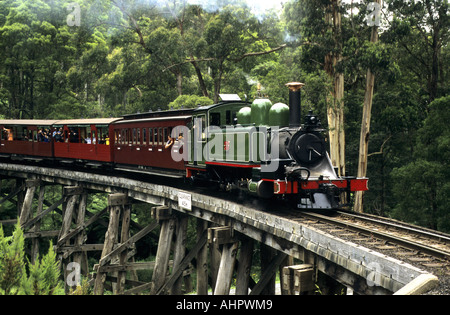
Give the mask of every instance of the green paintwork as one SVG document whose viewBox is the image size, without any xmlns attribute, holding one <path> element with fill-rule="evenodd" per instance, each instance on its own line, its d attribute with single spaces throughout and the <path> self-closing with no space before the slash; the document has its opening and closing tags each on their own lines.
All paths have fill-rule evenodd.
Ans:
<svg viewBox="0 0 450 315">
<path fill-rule="evenodd" d="M 268 126 L 269 124 L 269 112 L 272 105 L 271 101 L 267 99 L 257 99 L 252 103 L 251 110 L 251 121 L 257 126 Z"/>
<path fill-rule="evenodd" d="M 237 114 L 238 124 L 243 125 L 247 125 L 251 124 L 251 108 L 247 106 L 247 107 L 242 108 Z"/>
<path fill-rule="evenodd" d="M 269 113 L 269 126 L 272 126 L 285 127 L 289 126 L 289 108 L 290 107 L 285 104 L 281 103 L 276 103 L 278 104 L 273 105 L 270 110 Z"/>
<path fill-rule="evenodd" d="M 223 103 L 200 107 L 194 111 L 192 123 L 194 127 L 191 134 L 192 139 L 191 143 L 191 156 L 193 160 L 188 164 L 201 165 L 205 165 L 205 156 L 208 161 L 229 161 L 249 162 L 249 152 L 248 145 L 244 148 L 235 148 L 237 134 L 234 134 L 238 131 L 235 128 L 239 111 L 245 107 L 249 107 L 250 104 L 246 102 L 221 102 Z M 245 139 L 240 138 L 240 143 L 248 143 L 248 132 L 240 131 L 239 136 Z M 215 130 L 219 129 L 223 130 L 218 134 L 208 134 L 208 127 L 213 126 Z M 230 146 L 228 150 L 225 150 L 225 141 L 230 141 Z M 228 132 L 226 131 L 228 125 Z"/>
</svg>

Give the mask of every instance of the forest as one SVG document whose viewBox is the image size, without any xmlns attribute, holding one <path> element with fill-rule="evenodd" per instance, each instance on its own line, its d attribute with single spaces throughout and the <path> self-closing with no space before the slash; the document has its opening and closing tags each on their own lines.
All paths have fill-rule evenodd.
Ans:
<svg viewBox="0 0 450 315">
<path fill-rule="evenodd" d="M 281 11 L 271 10 L 256 14 L 245 0 L 211 0 L 207 1 L 163 0 L 1 0 L 0 5 L 0 119 L 51 119 L 117 117 L 131 113 L 190 107 L 217 102 L 221 93 L 239 94 L 242 98 L 255 99 L 258 88 L 274 102 L 288 103 L 288 91 L 284 84 L 294 81 L 306 83 L 302 93 L 303 113 L 312 108 L 319 116 L 329 133 L 331 158 L 341 174 L 362 175 L 369 177 L 369 190 L 357 204 L 361 211 L 395 218 L 450 233 L 450 124 L 450 48 L 448 44 L 450 24 L 448 0 L 285 0 Z"/>
</svg>

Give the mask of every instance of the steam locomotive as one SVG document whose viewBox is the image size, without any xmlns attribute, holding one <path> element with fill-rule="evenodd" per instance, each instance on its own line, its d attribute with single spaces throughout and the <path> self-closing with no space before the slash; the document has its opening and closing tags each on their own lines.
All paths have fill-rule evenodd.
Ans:
<svg viewBox="0 0 450 315">
<path fill-rule="evenodd" d="M 310 111 L 301 124 L 301 88 L 305 84 L 294 82 L 289 84 L 289 106 L 279 103 L 274 105 L 267 99 L 257 99 L 251 104 L 240 108 L 236 113 L 235 126 L 224 126 L 207 132 L 212 144 L 206 143 L 203 149 L 205 159 L 186 164 L 187 176 L 193 180 L 200 179 L 217 182 L 225 190 L 241 189 L 263 198 L 281 197 L 294 203 L 297 208 L 306 209 L 333 209 L 346 206 L 353 191 L 367 191 L 367 178 L 339 177 L 334 169 L 327 151 L 323 128 L 317 116 Z M 202 119 L 198 118 L 204 113 L 209 117 L 209 123 L 218 122 L 220 115 L 227 117 L 234 114 L 232 109 L 240 102 L 229 103 L 199 110 L 194 122 L 194 130 L 201 128 Z M 198 138 L 194 137 L 191 148 L 195 153 L 199 147 Z M 221 143 L 224 149 L 220 150 Z"/>
<path fill-rule="evenodd" d="M 128 115 L 118 118 L 104 119 L 48 120 L 0 120 L 0 158 L 70 165 L 77 167 L 91 167 L 151 174 L 182 179 L 195 183 L 200 182 L 213 183 L 221 189 L 228 191 L 244 191 L 262 198 L 279 198 L 291 201 L 299 209 L 333 209 L 345 206 L 351 192 L 367 190 L 367 178 L 338 177 L 328 156 L 324 130 L 317 116 L 309 112 L 301 123 L 301 83 L 289 83 L 289 106 L 281 103 L 272 105 L 270 99 L 258 98 L 251 103 L 242 100 L 236 95 L 221 95 L 222 101 L 217 104 L 190 109 L 160 111 Z"/>
</svg>

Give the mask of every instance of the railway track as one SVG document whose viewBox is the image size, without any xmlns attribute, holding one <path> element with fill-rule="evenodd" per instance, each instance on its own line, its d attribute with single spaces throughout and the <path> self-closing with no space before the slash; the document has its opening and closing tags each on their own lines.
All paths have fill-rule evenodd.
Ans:
<svg viewBox="0 0 450 315">
<path fill-rule="evenodd" d="M 450 235 L 407 224 L 397 221 L 370 215 L 353 213 L 341 211 L 330 212 L 304 212 L 294 213 L 290 211 L 290 219 L 325 231 L 337 237 L 343 238 L 369 248 L 373 248 L 382 252 L 387 251 L 391 254 L 415 265 L 420 265 L 434 272 L 450 275 Z"/>
</svg>

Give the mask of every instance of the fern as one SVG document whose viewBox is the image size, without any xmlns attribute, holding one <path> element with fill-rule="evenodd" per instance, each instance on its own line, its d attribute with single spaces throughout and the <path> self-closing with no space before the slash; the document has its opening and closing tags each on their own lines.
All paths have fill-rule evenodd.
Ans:
<svg viewBox="0 0 450 315">
<path fill-rule="evenodd" d="M 19 223 L 17 223 L 16 227 L 11 237 L 4 237 L 3 227 L 0 224 L 0 294 L 5 295 L 14 295 L 18 294 L 25 268 L 24 257 L 24 236 Z"/>
<path fill-rule="evenodd" d="M 27 258 L 25 264 L 24 245 L 24 234 L 18 222 L 11 237 L 5 237 L 3 228 L 0 224 L 0 295 L 53 295 L 59 287 L 60 269 L 60 265 L 56 258 L 56 254 L 53 249 L 53 245 L 51 241 L 48 252 L 42 259 L 37 258 L 35 263 L 31 264 Z M 27 272 L 27 265 L 28 267 L 28 275 Z"/>
</svg>

